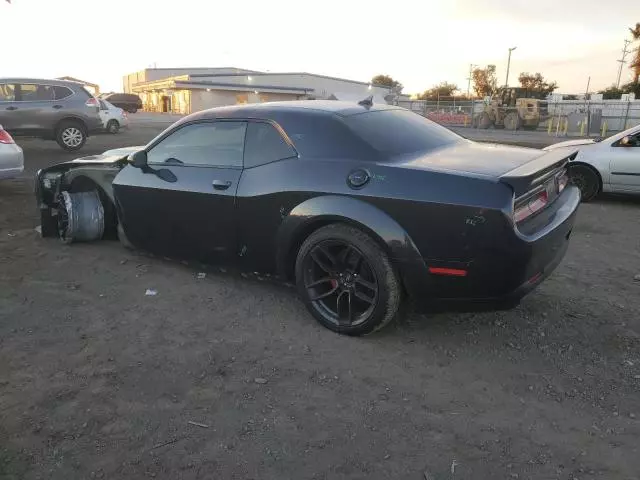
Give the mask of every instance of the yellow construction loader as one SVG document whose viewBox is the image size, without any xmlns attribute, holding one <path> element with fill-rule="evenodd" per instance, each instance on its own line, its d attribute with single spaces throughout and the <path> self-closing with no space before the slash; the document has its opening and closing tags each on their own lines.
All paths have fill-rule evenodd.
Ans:
<svg viewBox="0 0 640 480">
<path fill-rule="evenodd" d="M 486 129 L 490 127 L 512 130 L 525 129 L 535 130 L 541 123 L 549 118 L 548 109 L 548 103 L 545 99 L 546 95 L 539 92 L 532 92 L 524 88 L 501 88 L 484 107 L 483 111 L 473 116 L 473 127 L 481 129 Z"/>
</svg>

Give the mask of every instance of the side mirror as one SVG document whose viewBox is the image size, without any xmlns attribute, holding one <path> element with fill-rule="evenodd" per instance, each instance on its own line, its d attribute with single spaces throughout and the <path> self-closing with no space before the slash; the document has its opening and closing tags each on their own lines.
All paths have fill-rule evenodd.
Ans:
<svg viewBox="0 0 640 480">
<path fill-rule="evenodd" d="M 131 154 L 129 157 L 129 161 L 131 165 L 137 168 L 142 169 L 146 168 L 148 164 L 147 161 L 147 154 L 145 150 L 141 150 Z"/>
<path fill-rule="evenodd" d="M 620 141 L 620 145 L 625 146 L 630 146 L 631 142 L 630 137 L 628 136 L 624 136 Z"/>
</svg>

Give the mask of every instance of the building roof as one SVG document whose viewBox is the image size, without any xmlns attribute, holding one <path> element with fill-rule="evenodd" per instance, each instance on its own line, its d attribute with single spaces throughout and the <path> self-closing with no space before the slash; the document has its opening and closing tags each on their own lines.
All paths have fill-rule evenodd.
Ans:
<svg viewBox="0 0 640 480">
<path fill-rule="evenodd" d="M 347 79 L 324 75 L 305 72 L 252 72 L 250 76 L 263 76 L 304 75 L 320 78 L 335 80 L 366 86 L 370 85 L 370 82 L 365 82 Z M 190 77 L 200 77 L 229 76 L 244 76 L 244 73 L 235 74 L 223 73 L 218 74 L 194 74 Z M 373 86 L 387 88 L 391 88 L 385 85 L 371 84 Z"/>
<path fill-rule="evenodd" d="M 347 102 L 327 100 L 300 100 L 296 101 L 271 102 L 247 104 L 218 107 L 193 113 L 179 122 L 215 118 L 252 118 L 268 120 L 272 119 L 274 115 L 285 113 L 294 114 L 292 113 L 312 115 L 316 114 L 348 116 L 369 111 L 398 110 L 402 108 L 385 104 L 374 104 L 370 106 L 363 106 L 353 102 Z"/>
<path fill-rule="evenodd" d="M 208 88 L 230 90 L 245 91 L 279 91 L 283 92 L 299 93 L 303 94 L 315 90 L 312 88 L 289 87 L 269 85 L 249 85 L 221 82 L 193 81 L 175 81 L 176 88 L 179 88 L 183 86 L 190 87 Z"/>
<path fill-rule="evenodd" d="M 202 70 L 237 70 L 240 75 L 244 72 L 248 73 L 257 74 L 263 72 L 241 68 L 235 67 L 229 66 L 231 67 L 149 67 L 144 70 L 195 70 L 193 71 Z"/>
</svg>

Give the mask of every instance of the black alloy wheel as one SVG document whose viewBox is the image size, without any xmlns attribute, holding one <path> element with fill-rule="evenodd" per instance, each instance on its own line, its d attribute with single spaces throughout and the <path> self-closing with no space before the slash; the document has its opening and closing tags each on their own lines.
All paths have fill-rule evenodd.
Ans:
<svg viewBox="0 0 640 480">
<path fill-rule="evenodd" d="M 351 335 L 360 335 L 372 332 L 386 325 L 396 314 L 400 303 L 399 284 L 386 254 L 370 237 L 359 230 L 345 225 L 336 224 L 324 227 L 314 233 L 303 245 L 300 250 L 296 267 L 298 287 L 308 309 L 321 324 L 334 331 Z"/>
</svg>

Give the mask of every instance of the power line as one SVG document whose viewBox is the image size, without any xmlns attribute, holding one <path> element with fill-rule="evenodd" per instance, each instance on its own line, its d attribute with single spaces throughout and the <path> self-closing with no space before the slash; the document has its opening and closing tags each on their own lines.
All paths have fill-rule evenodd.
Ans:
<svg viewBox="0 0 640 480">
<path fill-rule="evenodd" d="M 620 63 L 618 71 L 616 86 L 616 88 L 619 88 L 620 84 L 623 66 L 626 62 L 627 63 L 625 59 L 627 54 L 632 52 L 626 49 L 631 42 L 631 41 L 626 39 L 624 40 L 625 44 L 622 53 L 622 58 L 616 61 Z"/>
</svg>

